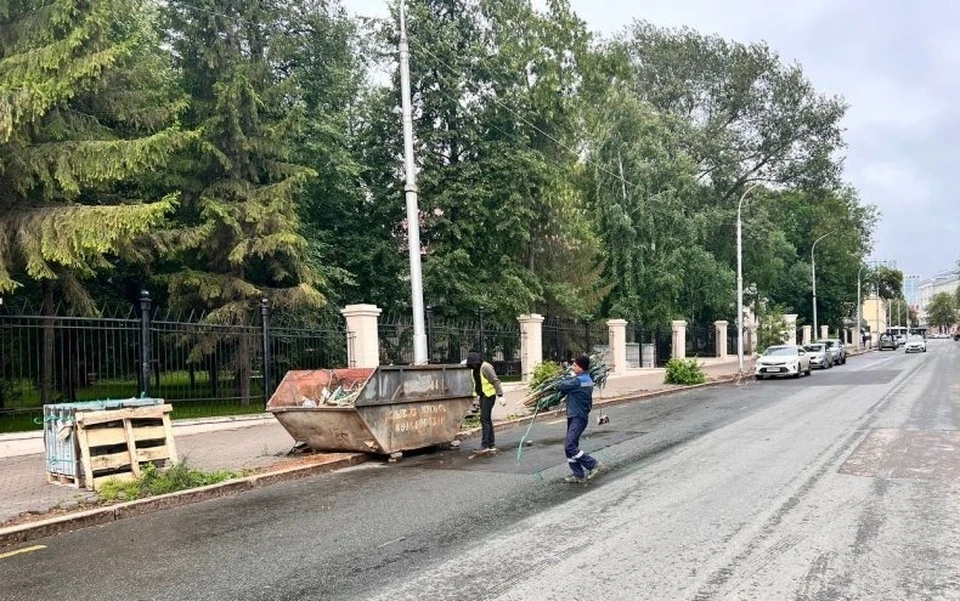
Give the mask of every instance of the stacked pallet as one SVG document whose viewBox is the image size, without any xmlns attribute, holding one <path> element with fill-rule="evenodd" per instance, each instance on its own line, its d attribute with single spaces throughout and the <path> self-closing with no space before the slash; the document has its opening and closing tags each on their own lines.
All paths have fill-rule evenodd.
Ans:
<svg viewBox="0 0 960 601">
<path fill-rule="evenodd" d="M 76 417 L 77 436 L 83 472 L 83 485 L 90 490 L 98 491 L 104 482 L 111 479 L 132 480 L 140 478 L 144 464 L 152 463 L 158 467 L 168 467 L 177 462 L 177 454 L 170 419 L 171 405 L 152 406 L 78 413 Z"/>
</svg>

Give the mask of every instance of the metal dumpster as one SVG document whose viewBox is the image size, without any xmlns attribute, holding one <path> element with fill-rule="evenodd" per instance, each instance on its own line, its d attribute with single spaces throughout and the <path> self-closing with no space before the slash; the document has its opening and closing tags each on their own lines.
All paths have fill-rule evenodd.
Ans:
<svg viewBox="0 0 960 601">
<path fill-rule="evenodd" d="M 381 366 L 376 368 L 299 371 L 288 372 L 266 406 L 296 441 L 304 443 L 316 451 L 341 452 L 362 452 L 394 456 L 405 451 L 454 442 L 462 420 L 472 406 L 474 384 L 470 369 L 459 365 L 429 365 L 425 366 Z M 320 399 L 329 398 L 332 390 L 349 391 L 352 402 L 344 407 L 325 404 Z"/>
</svg>

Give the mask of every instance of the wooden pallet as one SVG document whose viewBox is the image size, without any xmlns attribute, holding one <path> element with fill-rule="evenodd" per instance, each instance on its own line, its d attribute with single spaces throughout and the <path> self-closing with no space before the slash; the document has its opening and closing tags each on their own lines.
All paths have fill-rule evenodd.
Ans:
<svg viewBox="0 0 960 601">
<path fill-rule="evenodd" d="M 89 490 L 98 491 L 106 480 L 115 479 L 130 481 L 140 478 L 144 464 L 152 463 L 160 467 L 168 467 L 177 462 L 178 458 L 170 421 L 171 404 L 79 413 L 77 419 L 77 433 L 85 486 Z"/>
<path fill-rule="evenodd" d="M 46 475 L 48 483 L 58 484 L 75 488 L 82 488 L 82 477 L 78 476 L 71 476 L 71 475 L 48 472 Z"/>
</svg>

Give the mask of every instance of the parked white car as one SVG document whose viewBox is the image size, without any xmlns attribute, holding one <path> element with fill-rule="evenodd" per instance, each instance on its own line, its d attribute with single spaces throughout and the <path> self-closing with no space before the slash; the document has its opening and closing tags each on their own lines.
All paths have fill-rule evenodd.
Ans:
<svg viewBox="0 0 960 601">
<path fill-rule="evenodd" d="M 905 353 L 920 352 L 926 352 L 927 350 L 926 340 L 921 336 L 913 336 L 905 343 L 905 347 L 904 349 Z"/>
<path fill-rule="evenodd" d="M 755 377 L 758 381 L 770 377 L 781 377 L 785 376 L 798 378 L 805 374 L 810 375 L 811 371 L 810 356 L 802 347 L 791 345 L 770 346 L 757 361 L 755 367 Z"/>
</svg>

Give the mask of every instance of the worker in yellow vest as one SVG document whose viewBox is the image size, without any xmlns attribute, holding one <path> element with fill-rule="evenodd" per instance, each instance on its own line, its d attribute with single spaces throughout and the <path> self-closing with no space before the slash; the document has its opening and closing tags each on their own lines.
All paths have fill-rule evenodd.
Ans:
<svg viewBox="0 0 960 601">
<path fill-rule="evenodd" d="M 480 453 L 493 453 L 497 451 L 495 444 L 495 435 L 492 418 L 492 411 L 497 398 L 499 398 L 501 405 L 505 404 L 501 383 L 492 365 L 482 360 L 480 353 L 470 352 L 467 358 L 467 366 L 473 371 L 474 385 L 474 391 L 479 399 L 481 428 L 482 432 Z"/>
</svg>

